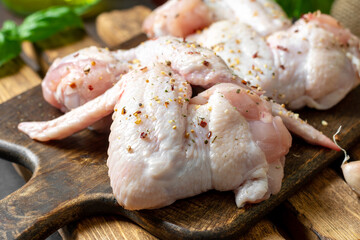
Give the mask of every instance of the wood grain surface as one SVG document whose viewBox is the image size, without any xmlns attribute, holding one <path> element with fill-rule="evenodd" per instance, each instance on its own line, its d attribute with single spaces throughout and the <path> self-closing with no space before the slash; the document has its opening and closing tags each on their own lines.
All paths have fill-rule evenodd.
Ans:
<svg viewBox="0 0 360 240">
<path fill-rule="evenodd" d="M 106 43 L 108 47 L 112 48 L 117 46 L 124 42 L 129 40 L 133 38 L 134 36 L 142 33 L 142 24 L 146 17 L 150 14 L 151 10 L 149 8 L 142 6 L 136 6 L 127 10 L 114 10 L 110 12 L 106 12 L 99 15 L 96 20 L 96 26 L 97 32 L 101 39 Z"/>
<path fill-rule="evenodd" d="M 284 214 L 284 221 L 286 228 L 290 230 L 293 239 L 349 239 L 360 239 L 360 198 L 356 195 L 339 175 L 337 172 L 330 168 L 326 168 L 315 177 L 310 183 L 305 185 L 302 189 L 292 196 L 284 206 L 285 210 L 281 213 Z M 348 152 L 353 160 L 360 160 L 360 142 L 356 141 L 354 146 Z M 294 227 L 294 220 L 300 224 L 303 235 L 299 235 L 299 228 Z M 336 161 L 335 168 L 340 171 L 340 161 Z"/>
</svg>

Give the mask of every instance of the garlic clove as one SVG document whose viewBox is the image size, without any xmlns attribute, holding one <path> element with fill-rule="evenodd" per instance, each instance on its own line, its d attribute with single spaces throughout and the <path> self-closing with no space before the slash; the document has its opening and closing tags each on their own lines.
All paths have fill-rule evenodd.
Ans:
<svg viewBox="0 0 360 240">
<path fill-rule="evenodd" d="M 358 161 L 346 162 L 341 166 L 344 177 L 349 186 L 356 192 L 359 197 L 360 195 L 360 160 Z"/>
</svg>

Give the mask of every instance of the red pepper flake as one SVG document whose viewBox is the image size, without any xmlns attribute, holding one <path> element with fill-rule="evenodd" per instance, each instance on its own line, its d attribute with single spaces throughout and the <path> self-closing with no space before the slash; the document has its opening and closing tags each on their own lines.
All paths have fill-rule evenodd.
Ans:
<svg viewBox="0 0 360 240">
<path fill-rule="evenodd" d="M 209 131 L 207 135 L 207 138 L 210 139 L 212 135 L 212 131 Z"/>
<path fill-rule="evenodd" d="M 169 104 L 169 102 L 165 101 L 167 102 L 164 102 L 165 107 L 167 108 Z"/>
<path fill-rule="evenodd" d="M 258 56 L 258 52 L 257 52 L 253 54 L 252 58 L 257 58 Z"/>
<path fill-rule="evenodd" d="M 198 52 L 187 52 L 187 54 L 193 55 L 194 54 L 201 54 Z"/>
<path fill-rule="evenodd" d="M 211 64 L 207 61 L 205 60 L 201 63 L 205 66 L 207 67 Z"/>
<path fill-rule="evenodd" d="M 280 65 L 280 68 L 283 70 L 285 70 L 285 66 L 284 65 Z"/>
<path fill-rule="evenodd" d="M 69 86 L 72 88 L 76 88 L 76 83 L 72 82 Z"/>
<path fill-rule="evenodd" d="M 89 85 L 88 88 L 91 92 L 93 89 L 94 89 L 92 85 Z"/>
<path fill-rule="evenodd" d="M 125 107 L 123 107 L 121 113 L 123 115 L 125 115 L 127 111 L 126 111 Z"/>
<path fill-rule="evenodd" d="M 143 131 L 140 135 L 141 140 L 142 139 L 146 138 L 148 134 L 144 132 Z"/>
<path fill-rule="evenodd" d="M 277 44 L 277 49 L 287 52 L 288 52 L 288 48 L 278 45 Z"/>
<path fill-rule="evenodd" d="M 293 32 L 298 33 L 300 31 L 297 29 Z"/>
<path fill-rule="evenodd" d="M 247 82 L 244 80 L 241 81 L 241 82 L 246 85 L 247 85 Z"/>
<path fill-rule="evenodd" d="M 204 128 L 208 125 L 207 124 L 205 121 L 201 120 L 202 121 L 198 124 L 202 127 Z"/>
<path fill-rule="evenodd" d="M 77 53 L 72 56 L 75 57 L 75 58 L 79 56 L 79 53 Z"/>
<path fill-rule="evenodd" d="M 167 66 L 171 66 L 171 61 L 168 61 L 167 59 L 166 64 Z"/>
<path fill-rule="evenodd" d="M 171 90 L 174 91 L 174 84 L 171 84 Z"/>
<path fill-rule="evenodd" d="M 140 69 L 142 72 L 146 72 L 148 69 L 146 66 Z"/>
</svg>

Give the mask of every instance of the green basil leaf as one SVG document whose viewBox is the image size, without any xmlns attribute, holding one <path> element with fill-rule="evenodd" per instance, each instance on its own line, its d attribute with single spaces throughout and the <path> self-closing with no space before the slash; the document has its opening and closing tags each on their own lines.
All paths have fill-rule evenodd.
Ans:
<svg viewBox="0 0 360 240">
<path fill-rule="evenodd" d="M 276 0 L 279 4 L 282 7 L 289 17 L 295 18 L 299 18 L 302 17 L 300 16 L 309 12 L 313 12 L 319 10 L 323 13 L 329 13 L 333 2 L 333 0 L 314 0 L 310 1 L 298 0 Z"/>
<path fill-rule="evenodd" d="M 90 1 L 91 3 L 79 5 L 80 6 L 74 6 L 73 9 L 76 14 L 80 16 L 82 16 L 86 14 L 90 10 L 99 4 L 101 0 L 94 0 Z"/>
<path fill-rule="evenodd" d="M 8 21 L 4 22 L 3 27 L 0 32 L 0 66 L 1 66 L 5 63 L 13 58 L 17 57 L 20 54 L 21 50 L 21 41 L 18 36 L 18 31 L 15 22 L 11 21 Z"/>
<path fill-rule="evenodd" d="M 24 21 L 19 27 L 19 35 L 21 40 L 27 40 L 33 42 L 45 39 L 56 33 L 69 28 L 84 27 L 81 18 L 69 7 L 52 7 L 47 9 L 36 12 L 28 16 Z"/>
</svg>

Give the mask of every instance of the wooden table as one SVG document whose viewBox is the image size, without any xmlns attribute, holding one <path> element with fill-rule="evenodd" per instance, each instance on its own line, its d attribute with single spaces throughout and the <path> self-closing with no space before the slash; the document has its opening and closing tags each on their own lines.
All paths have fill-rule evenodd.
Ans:
<svg viewBox="0 0 360 240">
<path fill-rule="evenodd" d="M 264 219 L 250 229 L 248 233 L 243 236 L 239 236 L 239 239 L 360 239 L 360 200 L 343 180 L 340 170 L 341 158 L 331 166 L 321 171 L 316 177 L 293 196 L 274 210 Z M 79 38 L 70 44 L 50 49 L 45 49 L 51 42 L 43 42 L 37 45 L 37 51 L 32 51 L 32 45 L 25 45 L 25 49 L 30 59 L 40 60 L 40 67 L 29 60 L 28 64 L 22 64 L 21 58 L 14 61 L 14 66 L 19 66 L 19 70 L 7 75 L 2 75 L 0 79 L 0 102 L 3 102 L 41 83 L 41 74 L 56 57 L 60 57 L 81 48 L 91 45 L 104 45 L 104 42 L 100 42 L 95 30 L 94 18 L 86 23 L 87 36 L 78 32 Z M 64 239 L 157 239 L 141 228 L 121 216 L 98 216 L 79 221 L 65 227 L 61 232 Z M 0 22 L 10 18 L 20 20 L 1 6 L 0 11 Z M 353 159 L 360 159 L 360 141 L 349 151 Z M 139 29 L 131 29 L 123 25 L 126 33 L 120 42 L 124 41 L 130 36 L 137 35 Z M 143 2 L 152 7 L 148 1 L 137 1 L 133 4 Z M 126 15 L 130 12 L 121 12 L 115 14 Z M 109 40 L 107 44 L 114 45 L 118 44 Z M 132 9 L 131 11 L 146 11 Z"/>
</svg>

